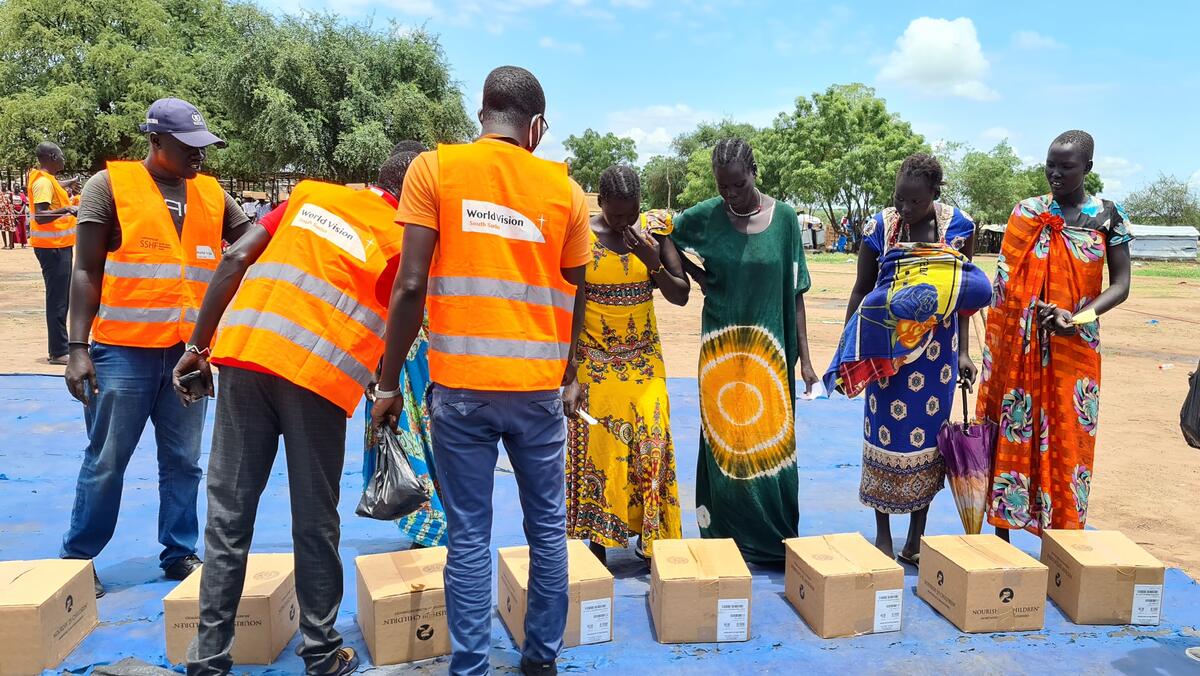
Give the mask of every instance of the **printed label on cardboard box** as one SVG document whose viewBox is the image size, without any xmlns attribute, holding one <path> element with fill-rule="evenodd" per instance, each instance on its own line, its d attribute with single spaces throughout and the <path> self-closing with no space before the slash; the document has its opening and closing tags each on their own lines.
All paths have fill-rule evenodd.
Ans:
<svg viewBox="0 0 1200 676">
<path fill-rule="evenodd" d="M 903 591 L 899 589 L 877 591 L 875 595 L 875 606 L 873 632 L 878 633 L 883 632 L 900 631 L 902 623 L 902 599 Z"/>
<path fill-rule="evenodd" d="M 607 598 L 581 601 L 580 610 L 580 645 L 585 645 L 610 641 L 611 633 L 611 598 Z"/>
<path fill-rule="evenodd" d="M 717 641 L 742 641 L 748 639 L 748 613 L 749 603 L 748 599 L 717 599 Z"/>
<path fill-rule="evenodd" d="M 1135 584 L 1133 598 L 1131 618 L 1131 624 L 1138 625 L 1143 624 L 1156 625 L 1160 623 L 1163 589 L 1163 585 L 1149 585 Z"/>
</svg>

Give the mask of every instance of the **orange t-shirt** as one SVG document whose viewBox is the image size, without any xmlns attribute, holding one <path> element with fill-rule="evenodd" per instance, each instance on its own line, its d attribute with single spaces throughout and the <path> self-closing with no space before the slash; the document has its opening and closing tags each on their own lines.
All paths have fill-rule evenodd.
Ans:
<svg viewBox="0 0 1200 676">
<path fill-rule="evenodd" d="M 407 172 L 396 218 L 397 223 L 417 225 L 437 230 L 439 197 L 438 186 L 439 169 L 437 151 L 429 151 L 420 154 L 411 164 Z M 561 266 L 567 268 L 583 266 L 592 261 L 588 206 L 583 190 L 573 179 L 569 179 L 572 195 L 571 217 L 564 245 Z M 484 137 L 475 142 L 482 143 L 507 143 L 501 140 Z"/>
</svg>

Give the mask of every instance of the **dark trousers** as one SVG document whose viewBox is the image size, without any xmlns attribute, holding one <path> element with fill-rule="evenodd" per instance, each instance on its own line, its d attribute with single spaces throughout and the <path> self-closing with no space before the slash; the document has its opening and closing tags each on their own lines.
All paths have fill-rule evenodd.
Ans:
<svg viewBox="0 0 1200 676">
<path fill-rule="evenodd" d="M 35 255 L 40 265 L 45 287 L 46 318 L 48 338 L 48 356 L 52 358 L 64 356 L 68 353 L 68 338 L 66 324 L 67 318 L 73 247 L 62 248 L 35 248 Z"/>
<path fill-rule="evenodd" d="M 345 450 L 346 413 L 330 401 L 277 376 L 231 367 L 221 368 L 213 440 L 208 471 L 208 514 L 205 532 L 205 562 L 201 579 L 199 632 L 188 653 L 188 674 L 229 674 L 237 608 L 243 589 L 256 512 L 278 450 L 279 438 L 283 437 L 289 480 L 296 581 L 303 641 L 300 652 L 311 675 L 332 671 L 343 640 L 334 627 L 343 592 L 343 570 L 339 554 L 340 522 L 337 510 Z"/>
</svg>

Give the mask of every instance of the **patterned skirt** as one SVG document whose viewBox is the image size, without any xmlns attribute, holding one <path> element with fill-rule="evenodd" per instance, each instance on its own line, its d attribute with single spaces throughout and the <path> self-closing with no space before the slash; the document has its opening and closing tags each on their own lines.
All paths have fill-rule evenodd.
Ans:
<svg viewBox="0 0 1200 676">
<path fill-rule="evenodd" d="M 897 514 L 911 513 L 926 508 L 944 485 L 944 461 L 936 445 L 937 434 L 950 415 L 957 376 L 957 322 L 952 319 L 937 327 L 933 339 L 913 361 L 901 367 L 895 375 L 870 384 L 866 390 L 863 461 L 860 500 L 867 506 L 884 513 Z"/>
</svg>

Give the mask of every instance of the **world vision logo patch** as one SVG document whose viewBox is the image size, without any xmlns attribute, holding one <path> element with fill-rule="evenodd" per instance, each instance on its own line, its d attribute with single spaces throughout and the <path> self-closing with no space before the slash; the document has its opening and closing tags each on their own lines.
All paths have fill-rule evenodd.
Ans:
<svg viewBox="0 0 1200 676">
<path fill-rule="evenodd" d="M 539 225 L 544 225 L 544 217 L 539 218 L 543 223 L 536 224 L 524 215 L 510 208 L 489 202 L 476 200 L 462 200 L 462 231 L 494 235 L 508 239 L 541 243 L 545 241 Z"/>
<path fill-rule="evenodd" d="M 361 262 L 366 263 L 366 258 L 364 242 L 356 229 L 336 214 L 312 203 L 304 203 L 293 218 L 290 224 L 311 232 L 324 239 Z"/>
</svg>

